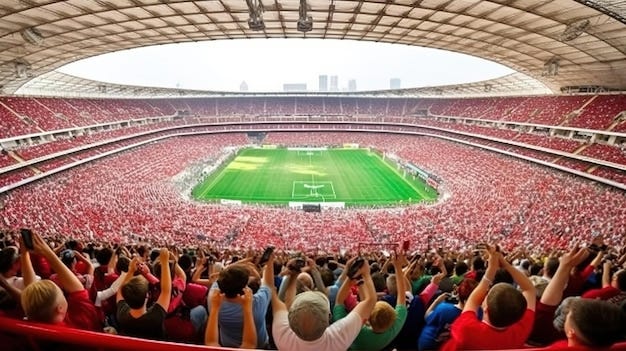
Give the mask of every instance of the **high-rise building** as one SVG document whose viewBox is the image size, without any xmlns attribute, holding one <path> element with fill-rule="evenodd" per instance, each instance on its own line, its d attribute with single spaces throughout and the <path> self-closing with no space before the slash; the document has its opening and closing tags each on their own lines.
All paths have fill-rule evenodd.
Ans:
<svg viewBox="0 0 626 351">
<path fill-rule="evenodd" d="M 356 80 L 354 79 L 350 79 L 348 82 L 348 91 L 351 92 L 355 92 L 357 89 Z"/>
<path fill-rule="evenodd" d="M 391 78 L 390 81 L 390 89 L 400 89 L 401 87 L 401 79 L 397 78 Z"/>
<path fill-rule="evenodd" d="M 335 92 L 339 90 L 338 87 L 338 76 L 334 75 L 330 77 L 330 91 L 331 91 Z"/>
<path fill-rule="evenodd" d="M 240 85 L 240 92 L 247 92 L 248 90 L 248 86 L 246 82 L 247 81 L 242 81 Z"/>
<path fill-rule="evenodd" d="M 283 91 L 286 92 L 306 92 L 307 90 L 307 84 L 305 83 L 284 83 L 283 86 Z"/>
<path fill-rule="evenodd" d="M 319 75 L 319 90 L 320 92 L 324 92 L 328 91 L 328 76 L 326 75 Z"/>
</svg>

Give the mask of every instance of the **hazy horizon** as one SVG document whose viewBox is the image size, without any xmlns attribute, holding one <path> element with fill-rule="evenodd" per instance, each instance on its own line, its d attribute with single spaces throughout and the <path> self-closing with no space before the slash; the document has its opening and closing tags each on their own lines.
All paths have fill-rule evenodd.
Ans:
<svg viewBox="0 0 626 351">
<path fill-rule="evenodd" d="M 58 69 L 62 72 L 80 77 L 109 83 L 187 89 L 226 91 L 239 91 L 241 82 L 245 81 L 249 92 L 272 92 L 283 91 L 283 84 L 305 83 L 309 92 L 318 92 L 318 75 L 327 75 L 330 88 L 330 76 L 338 75 L 338 91 L 347 91 L 349 80 L 355 79 L 357 91 L 390 89 L 390 78 L 400 78 L 402 88 L 467 83 L 501 77 L 515 71 L 497 63 L 463 54 L 434 49 L 395 44 L 342 40 L 302 39 L 238 39 L 161 45 L 138 48 L 109 53 L 71 63 Z"/>
</svg>

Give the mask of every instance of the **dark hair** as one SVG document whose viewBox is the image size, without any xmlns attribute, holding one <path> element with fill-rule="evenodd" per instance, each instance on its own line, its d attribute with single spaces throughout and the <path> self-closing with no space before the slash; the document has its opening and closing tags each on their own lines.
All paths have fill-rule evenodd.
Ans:
<svg viewBox="0 0 626 351">
<path fill-rule="evenodd" d="M 149 257 L 150 261 L 151 262 L 155 262 L 160 255 L 160 250 L 157 249 L 153 249 L 150 253 Z"/>
<path fill-rule="evenodd" d="M 144 304 L 147 296 L 148 290 L 148 282 L 143 276 L 139 275 L 132 278 L 127 283 L 121 287 L 122 291 L 121 292 L 123 297 L 126 302 L 132 309 L 136 309 L 141 308 Z"/>
<path fill-rule="evenodd" d="M 502 268 L 499 268 L 496 272 L 493 280 L 494 284 L 501 283 L 514 284 L 514 280 L 512 276 L 509 272 Z"/>
<path fill-rule="evenodd" d="M 454 268 L 454 271 L 457 276 L 462 276 L 467 272 L 469 268 L 467 264 L 463 261 L 458 261 L 460 262 L 457 262 Z"/>
<path fill-rule="evenodd" d="M 452 276 L 455 267 L 455 263 L 451 260 L 448 259 L 444 260 L 444 265 L 446 269 L 446 276 L 448 277 Z"/>
<path fill-rule="evenodd" d="M 96 251 L 95 256 L 97 262 L 102 266 L 104 266 L 108 264 L 113 254 L 114 253 L 112 249 L 108 248 L 103 248 L 103 249 Z"/>
<path fill-rule="evenodd" d="M 190 255 L 186 254 L 184 254 L 179 258 L 178 262 L 179 266 L 185 271 L 187 271 L 191 269 L 193 262 L 193 261 Z"/>
<path fill-rule="evenodd" d="M 232 265 L 221 271 L 217 280 L 218 288 L 224 293 L 227 298 L 233 298 L 239 295 L 243 295 L 243 289 L 247 286 L 249 273 L 247 269 L 238 265 Z"/>
<path fill-rule="evenodd" d="M 373 274 L 372 273 L 371 278 L 374 284 L 375 290 L 377 292 L 383 292 L 387 288 L 386 284 L 386 280 L 384 276 L 384 275 L 379 272 L 377 272 Z"/>
<path fill-rule="evenodd" d="M 544 266 L 540 263 L 535 263 L 533 264 L 532 264 L 529 270 L 529 272 L 531 276 L 536 275 L 538 275 L 541 271 L 543 267 Z"/>
<path fill-rule="evenodd" d="M 74 250 L 78 250 L 79 243 L 78 242 L 78 241 L 72 239 L 68 241 L 67 240 L 66 245 L 67 249 Z"/>
<path fill-rule="evenodd" d="M 472 292 L 476 287 L 479 283 L 475 280 L 470 278 L 464 278 L 460 283 L 457 288 L 457 292 L 458 298 L 462 303 L 466 302 Z"/>
<path fill-rule="evenodd" d="M 485 263 L 483 259 L 481 257 L 477 256 L 473 258 L 471 263 L 472 267 L 475 271 L 480 270 L 484 270 L 485 268 Z"/>
<path fill-rule="evenodd" d="M 319 270 L 323 282 L 326 287 L 334 285 L 335 281 L 334 273 L 329 269 L 324 267 Z"/>
<path fill-rule="evenodd" d="M 115 270 L 118 272 L 128 272 L 130 261 L 131 260 L 127 257 L 123 255 L 120 255 L 116 264 Z"/>
<path fill-rule="evenodd" d="M 149 250 L 148 249 L 145 245 L 141 245 L 136 248 L 137 253 L 140 257 L 144 257 L 145 253 Z"/>
<path fill-rule="evenodd" d="M 489 292 L 486 298 L 489 321 L 494 327 L 501 328 L 510 326 L 521 319 L 527 308 L 527 303 L 522 293 L 515 289 L 512 285 L 504 283 L 500 283 L 493 286 Z"/>
<path fill-rule="evenodd" d="M 155 264 L 153 266 L 154 275 L 160 279 L 161 275 L 161 262 L 155 262 Z M 175 274 L 175 263 L 173 262 L 169 262 L 170 271 L 170 275 L 172 279 L 174 278 Z"/>
<path fill-rule="evenodd" d="M 315 260 L 316 265 L 319 267 L 323 267 L 327 262 L 327 258 L 325 257 L 317 257 Z"/>
<path fill-rule="evenodd" d="M 557 270 L 559 266 L 559 262 L 558 258 L 552 257 L 547 260 L 544 267 L 544 274 L 548 276 L 549 277 L 553 277 Z"/>
<path fill-rule="evenodd" d="M 570 312 L 570 318 L 580 333 L 580 341 L 590 347 L 608 347 L 622 339 L 625 331 L 626 319 L 622 310 L 617 306 L 601 300 L 587 299 L 577 299 L 571 303 Z"/>
<path fill-rule="evenodd" d="M 338 264 L 335 262 L 328 262 L 327 267 L 332 271 L 336 270 L 338 268 Z"/>
</svg>

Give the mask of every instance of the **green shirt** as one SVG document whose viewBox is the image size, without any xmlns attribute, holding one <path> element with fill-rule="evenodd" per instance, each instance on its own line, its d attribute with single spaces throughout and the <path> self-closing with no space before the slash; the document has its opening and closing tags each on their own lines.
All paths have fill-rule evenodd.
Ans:
<svg viewBox="0 0 626 351">
<path fill-rule="evenodd" d="M 395 309 L 397 316 L 395 322 L 389 329 L 382 333 L 374 333 L 370 327 L 366 325 L 363 326 L 357 337 L 350 347 L 350 350 L 361 350 L 376 351 L 381 350 L 392 342 L 400 332 L 403 327 L 407 317 L 407 307 L 403 305 L 398 305 Z M 347 316 L 348 313 L 344 305 L 335 305 L 333 312 L 333 321 L 336 321 Z"/>
<path fill-rule="evenodd" d="M 433 276 L 429 275 L 423 275 L 416 280 L 411 281 L 412 291 L 413 295 L 419 295 L 430 282 Z"/>
</svg>

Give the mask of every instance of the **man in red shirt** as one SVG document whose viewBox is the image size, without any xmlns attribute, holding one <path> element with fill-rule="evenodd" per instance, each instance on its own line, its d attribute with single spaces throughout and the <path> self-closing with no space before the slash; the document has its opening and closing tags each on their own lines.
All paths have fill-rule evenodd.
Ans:
<svg viewBox="0 0 626 351">
<path fill-rule="evenodd" d="M 451 339 L 443 346 L 442 350 L 454 350 L 523 348 L 533 326 L 536 297 L 535 289 L 531 281 L 521 272 L 509 264 L 495 248 L 487 246 L 487 251 L 489 255 L 488 266 L 485 274 L 468 299 L 461 314 L 451 326 Z M 506 270 L 520 287 L 521 292 L 510 285 L 505 283 L 499 283 L 490 288 L 496 273 L 499 268 Z M 482 306 L 483 312 L 483 321 L 479 320 L 477 316 L 478 308 Z"/>
<path fill-rule="evenodd" d="M 589 290 L 582 295 L 583 298 L 598 299 L 607 301 L 618 306 L 620 306 L 626 299 L 626 270 L 623 269 L 616 272 L 612 275 L 611 274 L 612 263 L 610 261 L 606 261 L 603 265 L 602 288 Z"/>
<path fill-rule="evenodd" d="M 52 268 L 57 274 L 58 283 L 68 295 L 66 299 L 61 288 L 49 280 L 38 281 L 30 284 L 22 291 L 21 301 L 25 314 L 29 320 L 45 323 L 63 325 L 84 330 L 97 331 L 102 331 L 102 323 L 95 307 L 89 298 L 88 292 L 76 276 L 60 259 L 38 234 L 33 233 L 33 251 L 47 260 Z"/>
</svg>

